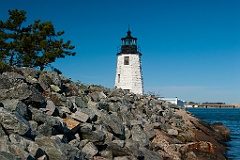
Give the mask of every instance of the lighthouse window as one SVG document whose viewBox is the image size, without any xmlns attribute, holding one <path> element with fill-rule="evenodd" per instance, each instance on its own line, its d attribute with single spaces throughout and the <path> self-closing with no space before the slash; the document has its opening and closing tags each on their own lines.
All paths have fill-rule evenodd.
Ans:
<svg viewBox="0 0 240 160">
<path fill-rule="evenodd" d="M 118 83 L 120 83 L 120 74 L 118 74 Z"/>
<path fill-rule="evenodd" d="M 125 56 L 124 59 L 124 65 L 129 65 L 129 56 Z"/>
</svg>

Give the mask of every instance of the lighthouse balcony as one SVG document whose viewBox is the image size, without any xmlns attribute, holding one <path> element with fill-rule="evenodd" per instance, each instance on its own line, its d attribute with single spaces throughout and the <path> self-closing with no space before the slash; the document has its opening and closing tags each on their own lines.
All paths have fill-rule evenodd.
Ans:
<svg viewBox="0 0 240 160">
<path fill-rule="evenodd" d="M 140 54 L 140 55 L 142 54 L 138 51 L 138 47 L 133 45 L 134 46 L 130 45 L 124 45 L 126 46 L 122 46 L 120 52 L 119 51 L 118 55 L 123 54 Z"/>
</svg>

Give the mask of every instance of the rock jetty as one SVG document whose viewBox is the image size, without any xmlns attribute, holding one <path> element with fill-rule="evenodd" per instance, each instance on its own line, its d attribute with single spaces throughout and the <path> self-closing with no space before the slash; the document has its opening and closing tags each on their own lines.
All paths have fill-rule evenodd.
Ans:
<svg viewBox="0 0 240 160">
<path fill-rule="evenodd" d="M 193 160 L 222 160 L 226 159 L 224 153 L 227 149 L 223 142 L 229 140 L 230 131 L 221 123 L 210 124 L 195 117 L 190 113 L 179 107 L 160 100 L 153 96 L 139 95 L 127 92 L 121 89 L 108 89 L 101 86 L 86 86 L 82 84 L 73 82 L 69 79 L 61 75 L 54 72 L 46 71 L 41 72 L 32 68 L 10 68 L 1 70 L 0 75 L 0 160 L 18 160 L 22 159 L 31 160 L 83 160 L 87 159 L 96 160 L 176 160 L 184 159 Z"/>
</svg>

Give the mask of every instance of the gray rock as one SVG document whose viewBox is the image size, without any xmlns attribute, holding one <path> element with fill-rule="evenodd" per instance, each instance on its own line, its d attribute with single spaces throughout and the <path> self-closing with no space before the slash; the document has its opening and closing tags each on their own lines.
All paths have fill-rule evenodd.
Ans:
<svg viewBox="0 0 240 160">
<path fill-rule="evenodd" d="M 156 131 L 155 133 L 154 129 L 151 124 L 148 124 L 144 126 L 144 130 L 148 138 L 151 140 L 155 137 L 156 137 Z"/>
<path fill-rule="evenodd" d="M 50 91 L 50 85 L 46 79 L 44 78 L 44 74 L 40 74 L 39 79 L 38 77 L 38 81 L 40 85 L 44 91 Z"/>
<path fill-rule="evenodd" d="M 25 83 L 20 80 L 19 83 L 16 79 L 17 82 L 11 82 L 7 80 L 1 79 L 0 78 L 1 83 L 0 81 L 0 89 L 1 94 L 0 95 L 0 100 L 8 99 L 10 98 L 22 100 L 26 99 L 31 95 L 31 91 L 26 83 Z M 5 87 L 1 87 L 1 86 L 5 85 L 6 85 Z"/>
<path fill-rule="evenodd" d="M 125 112 L 121 112 L 118 114 L 124 126 L 130 127 L 131 126 L 131 122 L 126 113 Z"/>
<path fill-rule="evenodd" d="M 130 112 L 130 107 L 127 105 L 121 105 L 120 108 L 121 112 Z"/>
<path fill-rule="evenodd" d="M 25 148 L 19 145 L 17 145 L 10 143 L 0 143 L 0 152 L 11 153 L 7 155 L 13 155 L 17 157 L 18 158 L 23 159 L 32 160 L 35 158 L 33 157 L 27 152 Z"/>
<path fill-rule="evenodd" d="M 134 98 L 128 95 L 124 97 L 124 100 L 128 103 L 134 104 L 133 103 L 135 102 Z"/>
<path fill-rule="evenodd" d="M 88 139 L 83 139 L 85 140 L 81 140 L 78 146 L 79 148 L 83 148 L 89 141 Z"/>
<path fill-rule="evenodd" d="M 70 141 L 69 140 L 68 144 L 74 147 L 78 147 L 81 141 L 79 140 L 81 139 L 74 139 Z"/>
<path fill-rule="evenodd" d="M 120 88 L 115 88 L 117 89 L 114 89 L 111 91 L 109 96 L 112 97 L 122 97 L 125 93 L 125 91 Z"/>
<path fill-rule="evenodd" d="M 2 76 L 8 79 L 14 80 L 18 79 L 21 80 L 25 80 L 25 77 L 22 75 L 16 72 L 4 72 L 3 71 Z"/>
<path fill-rule="evenodd" d="M 87 90 L 87 87 L 81 84 L 74 83 L 62 76 L 49 71 L 37 72 L 33 69 L 27 70 L 21 69 L 24 76 L 17 73 L 8 73 L 0 74 L 0 102 L 0 121 L 0 159 L 37 159 L 41 160 L 54 159 L 99 159 L 103 158 L 115 160 L 140 159 L 163 159 L 156 153 L 161 149 L 161 137 L 157 137 L 152 145 L 150 141 L 156 136 L 155 130 L 160 130 L 168 133 L 163 138 L 170 143 L 169 149 L 177 151 L 176 143 L 181 143 L 179 139 L 169 139 L 170 135 L 178 136 L 177 131 L 181 131 L 178 137 L 187 142 L 194 140 L 192 136 L 193 132 L 183 135 L 189 129 L 184 124 L 181 116 L 175 113 L 180 109 L 171 108 L 164 102 L 158 101 L 156 97 L 152 96 L 151 97 L 136 95 L 120 89 L 114 89 L 111 91 L 98 86 L 90 86 Z M 150 150 L 154 147 L 154 151 Z"/>
<path fill-rule="evenodd" d="M 68 108 L 69 108 L 69 110 L 73 111 L 75 102 L 72 101 L 72 97 L 69 98 L 69 96 L 66 100 L 66 101 L 64 106 Z"/>
<path fill-rule="evenodd" d="M 80 132 L 81 136 L 83 139 L 87 139 L 92 142 L 99 143 L 99 142 L 104 143 L 105 137 L 106 137 L 104 132 L 99 130 L 94 130 L 93 132 L 93 128 L 91 124 L 84 123 L 86 124 L 81 125 Z"/>
<path fill-rule="evenodd" d="M 113 134 L 109 132 L 105 132 L 106 137 L 105 140 L 106 145 L 107 144 L 111 142 L 113 142 L 111 141 L 115 138 Z"/>
<path fill-rule="evenodd" d="M 89 123 L 85 123 L 81 124 L 80 128 L 81 127 L 80 131 L 83 133 L 87 133 L 93 131 L 93 125 Z"/>
<path fill-rule="evenodd" d="M 113 160 L 137 160 L 137 158 L 132 156 L 123 156 L 119 157 L 114 157 Z"/>
<path fill-rule="evenodd" d="M 23 68 L 19 68 L 21 72 L 22 72 L 25 77 L 30 76 L 34 78 L 38 78 L 38 77 L 40 73 L 40 71 L 35 69 L 36 68 L 21 67 Z"/>
<path fill-rule="evenodd" d="M 176 127 L 180 127 L 184 124 L 183 123 L 182 117 L 178 117 L 177 115 L 173 115 L 175 116 L 171 117 L 169 121 L 171 125 Z"/>
<path fill-rule="evenodd" d="M 54 128 L 55 129 L 60 133 L 68 133 L 69 130 L 68 130 L 65 122 L 61 119 L 56 117 L 48 116 L 46 118 L 46 122 L 45 120 L 46 124 L 47 124 Z"/>
<path fill-rule="evenodd" d="M 97 109 L 102 110 L 110 111 L 109 110 L 109 104 L 108 103 L 100 102 L 97 104 Z"/>
<path fill-rule="evenodd" d="M 106 94 L 102 91 L 99 93 L 99 98 L 102 99 L 103 99 L 107 98 Z"/>
<path fill-rule="evenodd" d="M 32 93 L 27 84 L 25 83 L 19 83 L 21 84 L 16 84 L 18 85 L 10 90 L 10 94 L 9 97 L 15 98 L 21 100 L 27 99 Z"/>
<path fill-rule="evenodd" d="M 107 126 L 109 132 L 113 132 L 115 134 L 119 137 L 120 137 L 124 136 L 125 130 L 125 129 L 120 119 L 116 116 L 112 114 L 111 115 L 105 114 L 102 117 L 101 115 L 101 119 L 102 119 L 104 124 L 106 125 L 104 126 Z"/>
<path fill-rule="evenodd" d="M 88 108 L 77 108 L 77 110 L 88 115 L 89 116 L 89 120 L 92 121 L 96 121 L 97 117 L 97 114 L 96 116 L 95 112 Z"/>
<path fill-rule="evenodd" d="M 58 106 L 57 108 L 60 115 L 61 112 L 61 114 L 65 113 L 70 114 L 72 113 L 68 107 L 62 106 Z"/>
<path fill-rule="evenodd" d="M 167 128 L 167 123 L 154 122 L 156 123 L 152 123 L 153 128 L 156 129 L 160 129 L 164 131 L 167 131 L 168 127 Z"/>
<path fill-rule="evenodd" d="M 83 152 L 87 154 L 87 156 L 93 157 L 94 156 L 98 153 L 98 149 L 97 148 L 92 142 L 88 142 L 82 149 Z"/>
<path fill-rule="evenodd" d="M 107 99 L 111 102 L 121 102 L 121 99 L 118 97 L 111 97 Z"/>
<path fill-rule="evenodd" d="M 47 82 L 50 86 L 51 84 L 61 87 L 61 80 L 60 76 L 56 73 L 49 71 L 44 71 L 46 72 L 41 72 L 40 76 L 39 77 L 39 81 L 43 81 Z"/>
<path fill-rule="evenodd" d="M 35 103 L 42 104 L 45 102 L 45 99 L 42 95 L 35 87 L 31 86 L 30 87 L 31 93 L 27 100 L 24 100 L 28 103 L 32 103 L 31 104 Z M 37 106 L 38 105 L 34 106 L 37 107 Z"/>
<path fill-rule="evenodd" d="M 113 143 L 112 143 L 108 144 L 108 145 L 106 149 L 107 151 L 111 151 L 112 155 L 113 155 L 113 157 L 123 156 L 127 156 L 132 155 L 132 151 L 125 147 L 121 147 L 117 144 Z"/>
<path fill-rule="evenodd" d="M 41 134 L 45 136 L 49 136 L 59 134 L 59 132 L 57 132 L 57 130 L 51 126 L 45 123 L 40 125 L 39 125 L 37 129 L 37 131 Z"/>
<path fill-rule="evenodd" d="M 47 115 L 42 111 L 38 109 L 31 107 L 29 107 L 29 108 L 31 115 L 31 119 L 39 123 L 44 123 L 46 121 Z"/>
<path fill-rule="evenodd" d="M 50 137 L 38 136 L 35 138 L 35 141 L 38 145 L 39 146 L 41 147 L 50 159 L 59 160 L 57 159 L 62 160 L 66 159 L 66 158 L 62 151 L 61 150 L 61 149 L 58 143 L 53 140 Z"/>
<path fill-rule="evenodd" d="M 99 92 L 93 92 L 88 95 L 91 97 L 92 101 L 97 102 L 99 102 L 100 101 Z"/>
<path fill-rule="evenodd" d="M 17 133 L 21 135 L 23 135 L 30 131 L 30 127 L 29 122 L 24 119 L 18 112 L 10 112 L 3 108 L 0 108 L 0 122 L 5 130 L 9 132 L 9 135 L 12 132 Z"/>
<path fill-rule="evenodd" d="M 62 143 L 59 144 L 59 145 L 61 149 L 65 156 L 65 159 L 68 160 L 85 160 L 86 154 L 82 152 L 82 151 L 75 147 L 68 144 Z"/>
<path fill-rule="evenodd" d="M 81 97 L 76 97 L 75 100 L 75 105 L 76 103 L 77 107 L 82 108 L 87 108 L 87 104 L 85 103 Z"/>
<path fill-rule="evenodd" d="M 0 136 L 0 144 L 9 143 L 10 143 L 9 138 L 7 135 L 2 135 L 4 136 Z"/>
<path fill-rule="evenodd" d="M 54 101 L 48 100 L 47 99 L 46 110 L 47 110 L 46 114 L 48 115 L 52 115 L 57 114 L 56 111 L 56 107 L 54 103 L 52 102 Z"/>
<path fill-rule="evenodd" d="M 86 114 L 82 112 L 78 111 L 74 112 L 76 113 L 71 114 L 71 116 L 72 118 L 81 122 L 87 122 L 87 121 L 89 118 L 90 117 Z"/>
<path fill-rule="evenodd" d="M 44 156 L 45 154 L 43 150 L 35 143 L 30 143 L 28 147 L 27 148 L 28 152 L 29 150 L 30 155 L 36 158 L 37 159 Z"/>
<path fill-rule="evenodd" d="M 133 155 L 139 159 L 143 159 L 143 155 L 142 151 L 139 150 L 139 143 L 135 142 L 134 141 L 130 139 L 126 139 L 126 142 L 125 147 L 129 149 L 132 153 Z"/>
<path fill-rule="evenodd" d="M 47 91 L 51 91 L 50 90 L 51 79 L 50 78 L 46 76 L 46 73 L 45 75 L 42 71 L 42 74 L 41 72 L 38 78 L 38 81 L 40 85 L 43 89 L 43 90 Z"/>
<path fill-rule="evenodd" d="M 131 135 L 131 132 L 129 128 L 127 127 L 125 127 L 125 137 L 126 139 L 130 139 Z"/>
<path fill-rule="evenodd" d="M 11 83 L 10 79 L 6 78 L 1 75 L 0 76 L 0 90 L 1 92 L 6 90 L 10 88 L 11 88 L 12 82 Z M 0 97 L 4 97 L 2 94 Z"/>
<path fill-rule="evenodd" d="M 161 117 L 159 115 L 153 114 L 152 113 L 150 120 L 152 123 L 156 122 L 160 122 L 161 121 Z"/>
<path fill-rule="evenodd" d="M 27 114 L 27 106 L 22 102 L 16 99 L 5 99 L 7 100 L 3 100 L 2 102 L 4 106 L 4 108 L 12 112 L 14 111 L 18 112 L 21 116 L 25 117 Z"/>
<path fill-rule="evenodd" d="M 137 142 L 142 146 L 149 146 L 149 142 L 150 143 L 149 139 L 144 131 L 140 125 L 134 125 L 132 128 L 131 132 L 132 134 L 132 140 Z"/>
<path fill-rule="evenodd" d="M 140 125 L 142 126 L 143 125 L 143 121 L 141 119 L 137 120 L 133 119 L 135 120 L 131 120 L 130 122 L 131 126 Z"/>
<path fill-rule="evenodd" d="M 125 145 L 125 141 L 123 140 L 116 140 L 118 139 L 112 141 L 112 143 L 114 143 L 118 145 L 123 148 Z"/>
<path fill-rule="evenodd" d="M 27 76 L 26 78 L 26 82 L 32 84 L 33 85 L 40 86 L 40 88 L 41 88 L 40 84 L 39 84 L 37 79 L 31 76 Z"/>
<path fill-rule="evenodd" d="M 178 135 L 178 131 L 174 129 L 167 129 L 167 133 L 170 135 L 177 136 Z"/>
<path fill-rule="evenodd" d="M 161 156 L 157 153 L 149 150 L 144 147 L 139 147 L 140 151 L 142 151 L 143 154 L 144 152 L 144 159 L 149 160 L 163 160 L 162 156 Z"/>
<path fill-rule="evenodd" d="M 63 142 L 64 138 L 64 135 L 62 134 L 56 134 L 58 135 L 54 135 L 50 136 L 52 140 L 53 140 L 59 143 Z"/>
<path fill-rule="evenodd" d="M 109 106 L 110 107 L 108 107 L 110 112 L 120 112 L 121 108 L 120 110 L 120 107 L 118 103 L 108 102 Z"/>
<path fill-rule="evenodd" d="M 112 160 L 113 158 L 113 156 L 112 151 L 108 150 L 104 150 L 100 152 L 100 155 L 105 158 L 110 159 Z"/>
<path fill-rule="evenodd" d="M 6 136 L 6 134 L 3 129 L 1 125 L 0 126 L 0 137 L 3 137 L 5 134 Z"/>
<path fill-rule="evenodd" d="M 21 160 L 21 158 L 16 156 L 13 154 L 8 152 L 0 151 L 0 159 L 3 160 Z"/>
<path fill-rule="evenodd" d="M 40 127 L 42 132 L 43 130 L 44 132 L 44 128 L 48 129 L 46 133 L 50 133 L 51 129 L 49 128 L 53 128 L 55 129 L 54 132 L 55 134 L 55 130 L 59 133 L 63 133 L 68 132 L 68 130 L 66 126 L 66 123 L 62 120 L 59 118 L 53 117 L 46 114 L 42 111 L 31 107 L 29 108 L 32 114 L 32 119 L 37 122 L 42 124 L 45 123 L 44 125 Z M 47 126 L 49 125 L 50 127 Z"/>
<path fill-rule="evenodd" d="M 71 146 L 68 144 L 61 143 L 59 140 L 52 139 L 51 137 L 41 136 L 37 136 L 35 139 L 36 144 L 44 151 L 49 159 L 57 160 L 65 160 L 84 159 L 84 155 L 80 150 L 75 147 Z"/>
<path fill-rule="evenodd" d="M 59 93 L 54 92 L 50 93 L 52 94 L 52 96 L 56 97 L 54 98 L 61 102 L 67 102 L 67 98 L 63 95 Z M 56 103 L 54 104 L 57 106 L 58 106 Z"/>
<path fill-rule="evenodd" d="M 32 143 L 34 143 L 32 140 L 25 138 L 17 134 L 10 134 L 9 137 L 11 143 L 18 145 L 24 148 L 26 148 Z"/>
<path fill-rule="evenodd" d="M 91 109 L 95 114 L 96 115 L 98 116 L 96 117 L 102 117 L 103 116 L 103 112 L 98 109 L 97 110 L 98 103 L 90 101 L 88 101 L 88 105 L 87 103 L 89 109 Z"/>
</svg>

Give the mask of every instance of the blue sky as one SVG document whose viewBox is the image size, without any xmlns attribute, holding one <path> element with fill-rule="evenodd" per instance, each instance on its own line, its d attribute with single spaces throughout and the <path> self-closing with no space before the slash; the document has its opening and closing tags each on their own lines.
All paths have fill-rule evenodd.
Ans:
<svg viewBox="0 0 240 160">
<path fill-rule="evenodd" d="M 132 32 L 132 36 L 138 38 L 138 44 L 141 48 L 142 58 L 142 64 L 145 93 L 152 92 L 164 97 L 177 97 L 186 101 L 240 103 L 240 0 L 187 0 L 0 0 L 0 19 L 5 21 L 8 17 L 8 11 L 13 9 L 26 10 L 27 14 L 27 23 L 33 23 L 34 20 L 39 19 L 43 21 L 52 21 L 57 31 L 62 30 L 66 31 L 63 38 L 71 41 L 75 47 L 76 56 L 57 60 L 53 65 L 74 81 L 78 80 L 85 84 L 95 84 L 102 85 L 109 88 L 113 88 L 116 68 L 117 52 L 117 48 L 121 43 L 121 38 L 126 36 L 127 29 L 129 24 Z"/>
</svg>

